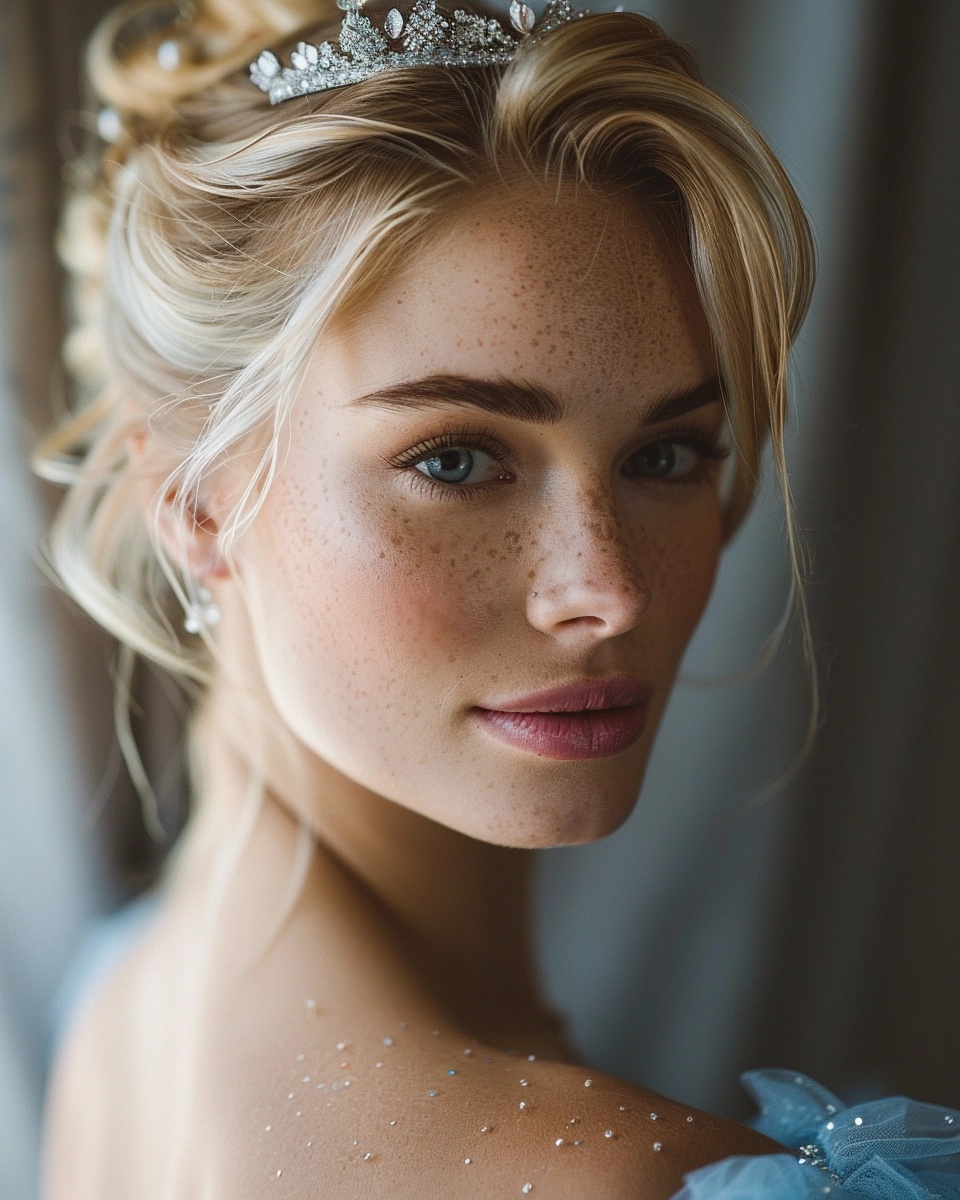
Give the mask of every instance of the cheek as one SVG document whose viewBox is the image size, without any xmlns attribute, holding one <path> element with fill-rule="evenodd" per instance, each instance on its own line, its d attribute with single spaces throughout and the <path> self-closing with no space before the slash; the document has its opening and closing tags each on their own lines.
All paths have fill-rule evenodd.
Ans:
<svg viewBox="0 0 960 1200">
<path fill-rule="evenodd" d="M 277 533 L 257 548 L 256 584 L 260 654 L 275 700 L 284 711 L 291 702 L 304 714 L 338 711 L 371 724 L 380 714 L 422 716 L 420 698 L 436 703 L 437 689 L 450 686 L 450 667 L 483 647 L 514 590 L 505 586 L 504 574 L 516 560 L 508 538 L 495 537 L 467 514 L 416 512 L 415 507 L 367 501 L 353 493 L 349 504 L 336 501 L 345 489 L 320 482 L 307 488 L 278 480 L 263 513 L 264 527 Z"/>
<path fill-rule="evenodd" d="M 682 528 L 666 529 L 650 540 L 652 608 L 665 643 L 669 645 L 674 661 L 678 662 L 705 608 L 713 587 L 723 543 L 722 517 L 718 501 L 710 497 L 707 503 L 697 506 L 695 511 L 688 514 Z"/>
</svg>

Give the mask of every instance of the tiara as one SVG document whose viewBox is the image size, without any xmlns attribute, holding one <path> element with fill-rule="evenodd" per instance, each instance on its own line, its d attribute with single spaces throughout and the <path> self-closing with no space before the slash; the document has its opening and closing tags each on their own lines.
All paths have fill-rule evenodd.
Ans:
<svg viewBox="0 0 960 1200">
<path fill-rule="evenodd" d="M 359 12 L 365 0 L 336 0 L 345 13 L 338 39 L 339 49 L 327 41 L 319 45 L 300 42 L 290 56 L 291 66 L 284 68 L 274 53 L 266 49 L 250 67 L 250 79 L 276 104 L 287 99 L 359 82 L 383 72 L 410 67 L 437 66 L 483 66 L 509 63 L 521 45 L 586 14 L 573 8 L 569 0 L 549 0 L 538 22 L 532 8 L 521 0 L 511 0 L 510 23 L 517 34 L 510 32 L 497 20 L 458 10 L 449 13 L 439 8 L 434 0 L 416 0 L 406 17 L 395 7 L 387 13 L 381 30 Z"/>
</svg>

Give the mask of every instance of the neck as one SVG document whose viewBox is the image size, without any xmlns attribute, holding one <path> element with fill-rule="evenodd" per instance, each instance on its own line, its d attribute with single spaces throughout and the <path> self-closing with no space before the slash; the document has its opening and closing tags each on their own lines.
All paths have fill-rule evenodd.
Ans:
<svg viewBox="0 0 960 1200">
<path fill-rule="evenodd" d="M 401 935 L 410 964 L 439 1004 L 466 1032 L 504 1049 L 522 1047 L 545 1056 L 569 1058 L 559 1018 L 544 1003 L 537 980 L 532 939 L 532 856 L 530 852 L 492 845 L 461 834 L 357 784 L 298 743 L 291 751 L 268 753 L 258 772 L 264 781 L 264 802 L 281 821 L 306 824 L 316 840 L 317 853 L 337 860 L 375 901 Z M 213 688 L 196 720 L 194 736 L 202 784 L 197 810 L 175 873 L 180 883 L 207 875 L 228 830 L 235 828 L 254 766 L 246 748 L 254 743 L 241 734 L 245 723 L 229 690 Z"/>
</svg>

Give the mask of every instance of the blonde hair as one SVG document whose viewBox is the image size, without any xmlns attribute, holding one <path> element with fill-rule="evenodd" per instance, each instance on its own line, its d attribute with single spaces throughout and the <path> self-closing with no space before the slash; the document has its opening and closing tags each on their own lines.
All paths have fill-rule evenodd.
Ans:
<svg viewBox="0 0 960 1200">
<path fill-rule="evenodd" d="M 185 47 L 184 62 L 172 72 L 157 65 L 156 45 L 172 32 L 150 20 L 150 4 L 128 4 L 106 19 L 90 45 L 87 72 L 99 96 L 122 116 L 123 135 L 103 154 L 102 167 L 67 203 L 60 245 L 73 277 L 77 322 L 65 346 L 84 401 L 45 441 L 36 457 L 38 471 L 69 489 L 50 533 L 50 557 L 67 591 L 125 647 L 201 688 L 212 677 L 209 646 L 178 633 L 180 609 L 195 598 L 193 582 L 174 568 L 132 494 L 138 483 L 129 455 L 129 433 L 147 422 L 170 458 L 160 496 L 174 492 L 185 510 L 217 463 L 241 451 L 250 455 L 249 483 L 220 535 L 225 554 L 254 517 L 277 466 L 282 435 L 305 358 L 324 326 L 368 297 L 427 236 L 442 214 L 475 187 L 520 177 L 631 197 L 665 215 L 683 242 L 713 335 L 737 455 L 725 501 L 726 533 L 733 534 L 751 505 L 767 441 L 784 499 L 794 598 L 808 652 L 810 637 L 803 595 L 804 561 L 790 494 L 784 451 L 789 352 L 809 305 L 815 254 L 803 207 L 771 149 L 745 116 L 702 84 L 693 56 L 649 19 L 634 13 L 605 13 L 569 24 L 524 48 L 506 68 L 410 69 L 272 107 L 241 70 L 263 48 L 306 34 L 333 39 L 341 14 L 326 0 L 206 0 L 174 31 Z M 121 48 L 125 30 L 139 22 L 139 39 Z"/>
</svg>

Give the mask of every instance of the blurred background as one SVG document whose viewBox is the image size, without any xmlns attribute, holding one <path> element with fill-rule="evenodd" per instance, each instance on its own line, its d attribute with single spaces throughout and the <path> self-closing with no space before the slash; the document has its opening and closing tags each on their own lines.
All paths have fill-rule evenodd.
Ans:
<svg viewBox="0 0 960 1200">
<path fill-rule="evenodd" d="M 556 1005 L 568 1013 L 583 1052 L 597 1065 L 706 1108 L 739 1118 L 750 1112 L 736 1079 L 744 1068 L 777 1065 L 809 1072 L 849 1101 L 889 1091 L 960 1107 L 960 262 L 960 4 L 937 0 L 650 0 L 637 6 L 694 49 L 709 84 L 745 109 L 775 147 L 813 219 L 822 263 L 814 304 L 797 348 L 790 450 L 795 494 L 811 554 L 810 602 L 825 695 L 815 748 L 782 787 L 804 741 L 811 696 L 796 629 L 763 675 L 743 682 L 784 613 L 788 582 L 781 503 L 768 477 L 751 518 L 727 553 L 717 590 L 690 651 L 635 814 L 620 832 L 592 847 L 543 854 L 539 914 L 543 964 Z M 66 399 L 59 358 L 62 283 L 52 246 L 64 171 L 93 115 L 81 105 L 78 56 L 105 0 L 4 0 L 0 7 L 0 1198 L 26 1200 L 35 1194 L 41 1103 L 52 1041 L 96 925 L 148 887 L 164 852 L 148 838 L 112 732 L 112 647 L 41 577 L 35 548 L 56 498 L 28 474 L 27 448 Z M 176 716 L 161 679 L 145 672 L 137 683 L 138 731 L 170 830 L 185 816 Z"/>
</svg>

